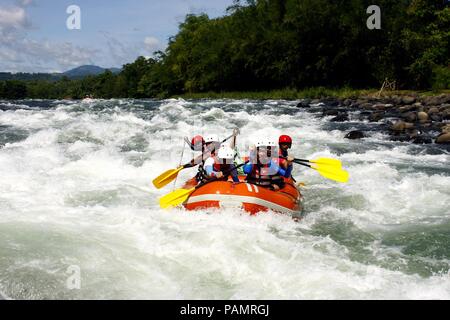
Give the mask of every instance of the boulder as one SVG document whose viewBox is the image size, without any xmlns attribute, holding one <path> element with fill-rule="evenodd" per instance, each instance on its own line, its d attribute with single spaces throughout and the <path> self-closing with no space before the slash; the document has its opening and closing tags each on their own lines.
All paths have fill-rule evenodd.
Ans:
<svg viewBox="0 0 450 320">
<path fill-rule="evenodd" d="M 434 114 L 431 114 L 430 116 L 430 120 L 434 121 L 435 122 L 441 122 L 442 120 L 442 115 L 438 113 Z"/>
<path fill-rule="evenodd" d="M 336 99 L 332 98 L 326 98 L 328 99 L 324 99 L 322 102 L 328 106 L 335 107 L 339 106 L 340 105 L 340 101 Z"/>
<path fill-rule="evenodd" d="M 423 135 L 419 135 L 413 138 L 412 142 L 415 144 L 428 144 L 432 143 L 432 138 L 430 136 L 422 134 Z"/>
<path fill-rule="evenodd" d="M 450 103 L 450 94 L 443 94 L 439 96 L 439 104 L 445 104 Z"/>
<path fill-rule="evenodd" d="M 427 113 L 425 112 L 419 112 L 417 115 L 418 120 L 422 123 L 427 121 L 428 119 L 429 118 Z"/>
<path fill-rule="evenodd" d="M 361 98 L 357 99 L 355 103 L 359 105 L 364 104 L 362 103 L 367 103 L 368 101 L 369 100 L 364 98 Z"/>
<path fill-rule="evenodd" d="M 417 116 L 415 112 L 405 112 L 407 113 L 403 113 L 401 116 L 405 121 L 410 122 L 415 122 L 417 118 Z"/>
<path fill-rule="evenodd" d="M 450 101 L 450 94 L 441 94 L 443 95 L 436 96 L 432 96 L 423 98 L 423 104 L 429 106 L 434 106 L 442 104 L 449 103 Z"/>
<path fill-rule="evenodd" d="M 296 107 L 299 108 L 309 108 L 310 106 L 311 101 L 310 99 L 306 99 L 298 103 Z"/>
<path fill-rule="evenodd" d="M 435 142 L 439 144 L 450 144 L 450 133 L 442 133 L 436 138 Z"/>
<path fill-rule="evenodd" d="M 378 110 L 383 111 L 391 108 L 394 106 L 391 104 L 376 104 L 371 107 L 371 108 L 375 110 Z"/>
<path fill-rule="evenodd" d="M 365 135 L 362 131 L 356 130 L 355 131 L 351 131 L 345 135 L 345 138 L 348 139 L 352 139 L 352 140 L 356 139 L 360 139 L 365 137 Z"/>
<path fill-rule="evenodd" d="M 381 120 L 382 118 L 383 120 L 384 113 L 380 112 L 374 112 L 376 113 L 372 113 L 369 117 L 369 119 L 368 117 L 369 122 L 377 122 Z"/>
<path fill-rule="evenodd" d="M 403 96 L 401 99 L 401 103 L 407 105 L 414 104 L 412 103 L 416 102 L 416 98 L 411 96 Z"/>
<path fill-rule="evenodd" d="M 413 125 L 415 124 L 406 122 L 399 120 L 401 121 L 398 121 L 391 126 L 391 130 L 398 132 L 404 131 L 406 129 L 411 129 L 415 126 Z"/>
<path fill-rule="evenodd" d="M 445 120 L 450 120 L 450 110 L 445 110 L 447 111 L 442 112 L 442 119 Z"/>
<path fill-rule="evenodd" d="M 450 133 L 450 124 L 445 124 L 447 125 L 442 126 L 441 131 L 443 133 Z"/>
<path fill-rule="evenodd" d="M 330 120 L 332 122 L 341 122 L 348 121 L 349 119 L 348 114 L 343 113 L 345 114 L 340 114 Z"/>
<path fill-rule="evenodd" d="M 398 132 L 406 130 L 405 129 L 405 122 L 403 121 L 398 121 L 392 125 L 391 130 L 396 131 Z"/>
<path fill-rule="evenodd" d="M 350 99 L 346 99 L 343 101 L 343 105 L 345 106 L 349 106 L 352 105 L 352 100 Z"/>
<path fill-rule="evenodd" d="M 361 108 L 367 110 L 368 110 L 372 109 L 373 105 L 372 103 L 366 102 L 361 104 L 360 103 L 359 108 Z"/>
<path fill-rule="evenodd" d="M 401 134 L 399 135 L 392 136 L 389 138 L 391 141 L 402 142 L 410 141 L 410 136 L 406 134 Z"/>
<path fill-rule="evenodd" d="M 400 105 L 403 104 L 402 99 L 402 97 L 396 96 L 392 96 L 390 99 L 390 103 L 392 103 L 396 105 Z"/>
<path fill-rule="evenodd" d="M 422 103 L 427 106 L 431 106 L 438 105 L 439 103 L 438 98 L 435 96 L 428 96 L 430 97 L 426 97 L 422 98 Z"/>
<path fill-rule="evenodd" d="M 392 125 L 391 130 L 396 131 L 398 132 L 406 130 L 405 129 L 405 122 L 403 121 L 398 121 Z"/>
<path fill-rule="evenodd" d="M 442 129 L 445 125 L 444 123 L 440 122 L 431 122 L 430 131 L 442 131 Z"/>
<path fill-rule="evenodd" d="M 402 113 L 411 111 L 416 110 L 416 107 L 412 105 L 406 105 L 408 106 L 404 106 L 398 107 L 398 111 L 402 112 Z"/>
<path fill-rule="evenodd" d="M 336 116 L 340 113 L 338 112 L 340 111 L 333 109 L 329 110 L 324 110 L 322 113 L 323 116 Z"/>
<path fill-rule="evenodd" d="M 439 113 L 439 108 L 435 107 L 430 107 L 432 108 L 428 109 L 427 113 L 430 115 L 437 113 Z"/>
</svg>

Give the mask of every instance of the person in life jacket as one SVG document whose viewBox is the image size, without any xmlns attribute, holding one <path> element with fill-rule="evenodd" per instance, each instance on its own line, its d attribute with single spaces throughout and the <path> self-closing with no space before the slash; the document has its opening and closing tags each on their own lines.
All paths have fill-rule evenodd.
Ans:
<svg viewBox="0 0 450 320">
<path fill-rule="evenodd" d="M 202 181 L 214 179 L 225 181 L 227 181 L 230 174 L 234 183 L 240 182 L 233 162 L 235 151 L 231 148 L 223 144 L 219 149 L 216 155 L 211 156 L 205 161 L 204 166 L 205 172 L 206 174 L 202 177 Z"/>
<path fill-rule="evenodd" d="M 206 158 L 203 154 L 205 150 L 205 141 L 202 136 L 198 135 L 194 136 L 189 144 L 191 150 L 194 151 L 200 151 L 203 153 L 202 154 L 194 158 L 189 162 L 181 166 L 181 167 L 186 168 L 190 168 L 202 163 Z"/>
<path fill-rule="evenodd" d="M 204 138 L 200 136 L 196 136 L 192 139 L 190 144 L 191 150 L 196 151 L 200 151 L 203 153 L 192 159 L 190 162 L 189 162 L 182 166 L 184 168 L 189 168 L 194 167 L 198 165 L 198 171 L 195 177 L 191 178 L 185 183 L 184 188 L 190 188 L 194 186 L 203 181 L 206 174 L 204 167 L 205 161 L 207 159 L 215 154 L 220 145 L 220 141 L 217 135 L 211 134 Z"/>
<path fill-rule="evenodd" d="M 244 161 L 241 157 L 238 150 L 236 141 L 237 139 L 237 135 L 241 134 L 240 133 L 240 130 L 237 128 L 236 127 L 233 131 L 233 135 L 232 139 L 230 143 L 230 148 L 234 150 L 234 164 L 237 168 L 237 174 L 240 175 L 244 175 L 243 168 L 242 166 L 239 166 L 244 163 Z"/>
<path fill-rule="evenodd" d="M 247 182 L 255 184 L 275 190 L 278 190 L 284 187 L 285 183 L 283 177 L 289 178 L 292 171 L 281 168 L 278 163 L 278 151 L 276 142 L 270 139 L 261 139 L 256 142 L 254 150 L 250 150 L 250 162 L 244 166 L 244 171 L 247 175 Z"/>
<path fill-rule="evenodd" d="M 293 168 L 292 162 L 293 164 L 294 157 L 290 156 L 289 157 L 288 151 L 292 146 L 292 139 L 290 136 L 286 135 L 281 135 L 279 138 L 279 163 L 282 168 L 286 170 L 290 170 L 291 173 Z"/>
</svg>

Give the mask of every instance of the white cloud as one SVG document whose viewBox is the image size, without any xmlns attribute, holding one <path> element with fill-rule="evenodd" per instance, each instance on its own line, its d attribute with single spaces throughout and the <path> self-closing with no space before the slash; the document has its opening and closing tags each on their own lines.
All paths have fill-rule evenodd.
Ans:
<svg viewBox="0 0 450 320">
<path fill-rule="evenodd" d="M 76 46 L 68 42 L 62 43 L 55 43 L 48 41 L 39 41 L 23 38 L 15 40 L 7 45 L 0 45 L 0 49 L 2 60 L 0 63 L 0 70 L 9 69 L 8 71 L 40 71 L 44 65 L 50 68 L 65 71 L 71 68 L 86 64 L 94 64 L 93 60 L 97 55 L 98 51 L 94 49 L 84 48 Z M 11 70 L 12 62 L 16 70 Z"/>
<path fill-rule="evenodd" d="M 161 50 L 162 48 L 161 42 L 156 38 L 154 37 L 146 37 L 144 40 L 145 49 L 149 52 L 152 53 L 158 50 Z"/>
<path fill-rule="evenodd" d="M 106 38 L 106 42 L 109 50 L 109 53 L 115 65 L 122 65 L 130 62 L 136 59 L 139 48 L 134 45 L 126 44 L 121 42 L 113 36 L 108 32 L 101 31 L 100 33 Z"/>
<path fill-rule="evenodd" d="M 123 42 L 119 40 L 111 34 L 109 32 L 101 31 L 101 33 L 106 39 L 107 46 L 109 50 L 109 54 L 111 57 L 115 65 L 121 65 L 135 61 L 138 56 L 142 56 L 147 57 L 151 56 L 154 52 L 160 50 L 164 50 L 165 46 L 157 38 L 150 36 L 145 37 L 143 41 L 139 43 L 134 43 Z"/>
<path fill-rule="evenodd" d="M 12 7 L 0 7 L 0 71 L 23 72 L 44 72 L 49 69 L 63 71 L 85 64 L 94 64 L 94 58 L 98 55 L 98 50 L 76 46 L 68 42 L 52 42 L 45 39 L 36 40 L 28 38 L 27 29 L 31 24 L 23 7 L 16 6 Z M 32 0 L 17 1 L 18 5 L 26 6 L 31 4 Z"/>
<path fill-rule="evenodd" d="M 7 31 L 24 28 L 27 24 L 27 20 L 25 10 L 22 8 L 18 7 L 4 8 L 0 7 L 0 30 L 3 34 Z"/>
<path fill-rule="evenodd" d="M 27 6 L 31 4 L 32 4 L 33 0 L 17 0 L 17 3 L 21 6 Z"/>
</svg>

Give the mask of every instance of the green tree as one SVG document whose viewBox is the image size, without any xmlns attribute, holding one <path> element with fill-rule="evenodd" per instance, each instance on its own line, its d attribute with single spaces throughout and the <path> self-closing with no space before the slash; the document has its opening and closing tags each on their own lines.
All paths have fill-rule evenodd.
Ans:
<svg viewBox="0 0 450 320">
<path fill-rule="evenodd" d="M 9 80 L 4 82 L 3 90 L 3 97 L 7 99 L 22 99 L 26 97 L 27 95 L 27 87 L 24 82 L 16 80 Z"/>
</svg>

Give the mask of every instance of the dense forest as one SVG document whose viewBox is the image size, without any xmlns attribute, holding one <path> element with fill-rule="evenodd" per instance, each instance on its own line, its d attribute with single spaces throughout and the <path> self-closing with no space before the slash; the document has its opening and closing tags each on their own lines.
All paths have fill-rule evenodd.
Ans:
<svg viewBox="0 0 450 320">
<path fill-rule="evenodd" d="M 450 8 L 447 0 L 377 0 L 376 4 L 381 8 L 381 29 L 369 30 L 366 23 L 370 15 L 365 11 L 375 1 L 353 0 L 234 0 L 227 11 L 227 15 L 212 20 L 206 15 L 187 15 L 177 34 L 170 39 L 167 49 L 163 52 L 156 52 L 152 58 L 139 57 L 135 62 L 124 65 L 121 73 L 115 74 L 108 71 L 100 75 L 73 80 L 64 77 L 56 81 L 37 80 L 33 81 L 0 81 L 0 98 L 81 98 L 89 94 L 99 98 L 128 97 L 136 98 L 153 97 L 166 97 L 183 93 L 239 91 L 255 91 L 283 89 L 297 89 L 320 86 L 336 88 L 342 87 L 361 88 L 379 87 L 385 78 L 395 80 L 399 89 L 445 89 L 450 87 Z"/>
</svg>

